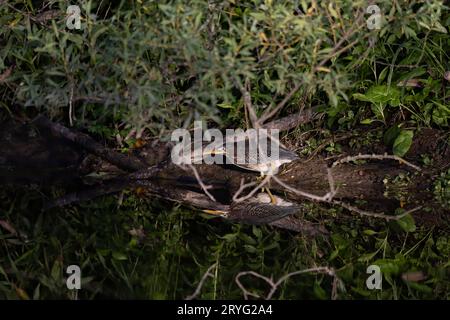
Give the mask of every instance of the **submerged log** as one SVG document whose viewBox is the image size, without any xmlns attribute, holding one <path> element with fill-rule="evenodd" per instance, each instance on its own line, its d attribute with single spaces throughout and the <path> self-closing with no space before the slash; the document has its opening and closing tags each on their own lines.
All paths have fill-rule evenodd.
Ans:
<svg viewBox="0 0 450 320">
<path fill-rule="evenodd" d="M 255 181 L 256 174 L 228 165 L 194 165 L 205 184 L 212 186 L 210 191 L 218 201 L 213 201 L 205 195 L 192 171 L 183 168 L 170 162 L 170 146 L 157 140 L 150 141 L 142 148 L 133 150 L 130 154 L 126 155 L 105 147 L 87 135 L 54 123 L 40 116 L 32 124 L 21 124 L 12 121 L 2 124 L 0 138 L 4 150 L 0 156 L 0 182 L 4 184 L 12 183 L 21 184 L 41 182 L 46 184 L 77 185 L 80 191 L 51 202 L 48 207 L 60 206 L 88 200 L 101 195 L 118 192 L 126 188 L 140 187 L 145 189 L 149 194 L 196 208 L 224 210 L 230 205 L 232 196 L 240 187 L 242 182 Z M 390 198 L 386 191 L 386 177 L 395 177 L 401 174 L 410 176 L 405 192 L 409 195 L 407 205 L 412 206 L 426 202 L 430 205 L 434 198 L 430 190 L 433 175 L 450 166 L 450 149 L 445 142 L 443 148 L 438 148 L 437 144 L 445 140 L 439 140 L 443 133 L 436 130 L 424 130 L 416 136 L 407 158 L 412 161 L 417 160 L 421 154 L 432 154 L 437 165 L 417 174 L 410 168 L 391 160 L 381 161 L 371 161 L 361 164 L 346 163 L 335 167 L 332 172 L 337 189 L 335 198 L 353 202 L 357 200 L 366 200 L 372 207 L 384 209 L 396 208 L 399 199 Z M 318 154 L 313 160 L 302 159 L 285 165 L 277 176 L 282 182 L 292 187 L 321 197 L 330 191 L 327 170 L 335 159 L 330 160 Z M 299 219 L 295 223 L 292 216 L 272 224 L 279 227 L 313 233 L 317 231 L 309 222 Z M 300 204 L 305 202 L 305 197 L 289 192 L 282 185 L 272 182 L 269 188 L 275 193 Z M 102 172 L 112 179 L 99 181 L 89 181 L 98 184 L 91 187 L 84 186 L 80 182 L 86 179 L 86 173 Z M 382 146 L 375 146 L 372 151 L 383 152 L 388 151 Z"/>
</svg>

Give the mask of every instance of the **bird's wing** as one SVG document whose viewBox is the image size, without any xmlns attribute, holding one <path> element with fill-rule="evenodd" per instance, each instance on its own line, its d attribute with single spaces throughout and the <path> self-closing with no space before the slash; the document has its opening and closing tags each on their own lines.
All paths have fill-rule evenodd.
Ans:
<svg viewBox="0 0 450 320">
<path fill-rule="evenodd" d="M 296 206 L 279 206 L 271 204 L 254 202 L 248 202 L 248 203 L 236 205 L 231 205 L 230 210 L 229 219 L 243 222 L 253 224 L 265 224 L 273 222 L 283 218 L 289 215 L 299 212 L 300 208 Z"/>
</svg>

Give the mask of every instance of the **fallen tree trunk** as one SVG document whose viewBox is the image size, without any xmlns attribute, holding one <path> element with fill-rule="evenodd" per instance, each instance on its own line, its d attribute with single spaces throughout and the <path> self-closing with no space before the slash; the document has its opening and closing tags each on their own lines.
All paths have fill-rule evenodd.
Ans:
<svg viewBox="0 0 450 320">
<path fill-rule="evenodd" d="M 82 187 L 81 191 L 67 195 L 48 204 L 48 208 L 88 200 L 101 195 L 115 193 L 127 188 L 143 187 L 150 195 L 196 208 L 222 210 L 227 209 L 234 194 L 238 191 L 242 184 L 255 180 L 255 174 L 232 166 L 210 165 L 195 165 L 196 170 L 206 184 L 211 185 L 211 192 L 218 201 L 213 201 L 205 195 L 192 171 L 185 169 L 170 162 L 170 149 L 165 143 L 154 141 L 126 155 L 105 147 L 86 135 L 66 128 L 39 116 L 32 126 L 7 124 L 1 127 L 9 129 L 8 134 L 2 134 L 0 139 L 5 151 L 0 158 L 0 175 L 3 183 L 21 183 L 41 181 L 49 181 L 53 171 L 55 183 L 68 183 L 76 177 L 80 181 L 86 173 L 101 171 L 114 178 L 104 181 L 90 188 Z M 433 202 L 433 197 L 429 191 L 432 181 L 430 177 L 440 170 L 449 166 L 449 150 L 447 147 L 442 153 L 436 156 L 440 166 L 417 175 L 412 170 L 391 160 L 365 163 L 357 165 L 348 162 L 333 168 L 332 173 L 337 189 L 334 198 L 352 202 L 359 200 L 368 201 L 370 207 L 385 209 L 395 208 L 399 200 L 388 196 L 386 189 L 386 178 L 409 174 L 410 180 L 404 190 L 408 195 L 408 207 Z M 330 189 L 328 169 L 333 161 L 317 155 L 312 161 L 300 160 L 290 163 L 283 168 L 278 177 L 286 185 L 320 197 L 326 195 Z M 275 226 L 314 234 L 318 229 L 307 221 L 293 217 L 287 217 L 271 224 Z M 440 134 L 436 131 L 426 131 L 423 138 L 417 137 L 409 155 L 411 159 L 433 150 L 433 143 L 422 143 L 430 139 L 430 135 Z M 272 182 L 269 188 L 274 192 L 290 200 L 301 204 L 310 199 L 301 195 L 287 191 L 282 185 Z M 87 161 L 93 157 L 87 151 L 103 160 Z M 30 134 L 37 129 L 39 134 Z M 21 162 L 15 159 L 26 159 Z"/>
</svg>

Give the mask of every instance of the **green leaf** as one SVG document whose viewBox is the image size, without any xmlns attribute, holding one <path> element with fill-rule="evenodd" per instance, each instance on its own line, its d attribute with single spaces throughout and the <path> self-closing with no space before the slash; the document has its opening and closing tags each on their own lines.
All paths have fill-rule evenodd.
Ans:
<svg viewBox="0 0 450 320">
<path fill-rule="evenodd" d="M 393 153 L 396 155 L 401 157 L 405 155 L 408 151 L 412 143 L 413 133 L 412 131 L 408 130 L 402 130 L 397 137 L 394 142 L 393 147 Z"/>
<path fill-rule="evenodd" d="M 364 124 L 371 124 L 374 120 L 368 118 L 363 120 L 359 123 Z"/>
<path fill-rule="evenodd" d="M 115 252 L 112 253 L 112 257 L 116 260 L 127 260 L 127 256 L 123 253 L 115 251 Z"/>
<path fill-rule="evenodd" d="M 376 260 L 373 264 L 379 266 L 383 275 L 385 276 L 393 274 L 395 275 L 399 273 L 400 269 L 400 261 L 393 259 L 378 259 L 380 260 Z"/>
<path fill-rule="evenodd" d="M 225 109 L 231 109 L 235 108 L 230 104 L 226 103 L 220 103 L 216 105 L 219 107 Z"/>
<path fill-rule="evenodd" d="M 397 219 L 397 223 L 404 231 L 409 232 L 414 232 L 416 229 L 416 227 L 414 219 L 410 214 L 407 214 L 407 215 L 398 220 Z"/>
<path fill-rule="evenodd" d="M 416 68 L 402 75 L 398 78 L 398 81 L 403 81 L 419 77 L 425 74 L 427 70 L 425 68 L 419 67 L 421 68 Z"/>
<path fill-rule="evenodd" d="M 384 144 L 387 146 L 392 146 L 395 140 L 398 136 L 400 134 L 401 130 L 398 125 L 394 125 L 387 130 L 384 135 Z"/>
<path fill-rule="evenodd" d="M 368 262 L 372 260 L 375 256 L 377 253 L 377 251 L 376 251 L 372 253 L 367 253 L 360 256 L 358 259 L 359 262 Z"/>
<path fill-rule="evenodd" d="M 250 253 L 255 253 L 257 250 L 254 246 L 250 245 L 244 245 L 245 250 Z"/>
<path fill-rule="evenodd" d="M 389 70 L 389 67 L 385 67 L 380 73 L 379 77 L 378 78 L 378 83 L 382 83 L 386 76 Z"/>
<path fill-rule="evenodd" d="M 379 232 L 377 232 L 373 230 L 367 229 L 363 231 L 363 234 L 370 236 L 377 234 Z"/>
<path fill-rule="evenodd" d="M 315 281 L 313 290 L 316 297 L 321 300 L 326 300 L 328 297 L 326 291 L 316 282 Z"/>
<path fill-rule="evenodd" d="M 424 284 L 422 284 L 411 282 L 406 282 L 410 288 L 414 289 L 421 292 L 430 293 L 433 291 L 430 287 Z"/>
<path fill-rule="evenodd" d="M 254 235 L 255 235 L 257 239 L 261 239 L 262 237 L 262 233 L 261 229 L 255 226 L 253 226 L 252 231 Z"/>
<path fill-rule="evenodd" d="M 398 106 L 400 103 L 400 97 L 401 93 L 399 89 L 395 87 L 389 87 L 385 85 L 377 85 L 379 86 L 374 86 L 369 89 L 365 94 L 358 94 L 360 93 L 353 94 L 353 97 L 358 100 L 370 102 L 374 104 L 388 104 L 392 106 Z"/>
<path fill-rule="evenodd" d="M 227 234 L 220 238 L 226 240 L 228 242 L 232 242 L 236 240 L 237 236 L 237 234 L 235 233 L 229 233 L 231 234 Z"/>
</svg>

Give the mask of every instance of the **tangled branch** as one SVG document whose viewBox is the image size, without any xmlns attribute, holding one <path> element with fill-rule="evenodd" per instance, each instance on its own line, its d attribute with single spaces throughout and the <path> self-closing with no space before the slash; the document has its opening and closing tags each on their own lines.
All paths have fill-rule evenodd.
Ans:
<svg viewBox="0 0 450 320">
<path fill-rule="evenodd" d="M 217 263 L 215 263 L 209 267 L 202 277 L 196 289 L 193 294 L 185 298 L 185 300 L 192 300 L 196 298 L 199 295 L 204 283 L 208 277 L 214 277 L 213 273 L 212 275 L 211 273 L 212 269 L 216 267 L 217 265 Z"/>
<path fill-rule="evenodd" d="M 327 275 L 333 278 L 332 291 L 332 295 L 331 297 L 333 300 L 337 298 L 337 285 L 342 281 L 338 278 L 334 269 L 329 267 L 315 267 L 292 272 L 285 275 L 280 278 L 275 282 L 272 279 L 253 271 L 244 271 L 237 274 L 235 281 L 239 288 L 242 290 L 245 300 L 248 300 L 249 296 L 250 296 L 258 299 L 262 297 L 258 295 L 247 290 L 241 282 L 240 279 L 243 276 L 250 275 L 259 278 L 263 280 L 270 285 L 270 290 L 268 294 L 263 298 L 266 300 L 270 300 L 273 296 L 281 284 L 291 277 L 296 275 L 308 273 L 322 273 Z"/>
</svg>

